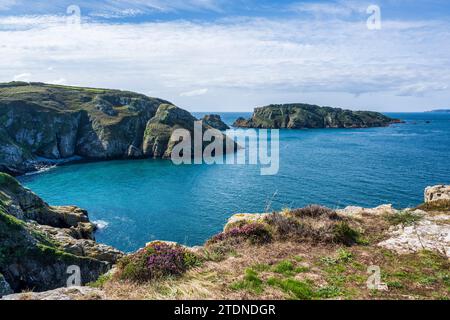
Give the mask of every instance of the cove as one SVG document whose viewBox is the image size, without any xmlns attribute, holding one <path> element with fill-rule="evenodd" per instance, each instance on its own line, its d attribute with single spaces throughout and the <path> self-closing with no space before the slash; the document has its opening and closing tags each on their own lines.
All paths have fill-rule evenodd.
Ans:
<svg viewBox="0 0 450 320">
<path fill-rule="evenodd" d="M 354 129 L 280 130 L 280 166 L 278 174 L 273 176 L 260 176 L 260 167 L 253 165 L 175 165 L 169 160 L 155 160 L 112 161 L 61 166 L 41 174 L 20 177 L 20 181 L 52 205 L 77 205 L 88 210 L 91 220 L 99 222 L 102 227 L 96 234 L 97 240 L 126 251 L 133 251 L 156 239 L 175 241 L 189 245 L 199 245 L 222 229 L 225 222 L 234 213 L 247 212 L 251 213 L 298 207 L 315 203 L 335 208 L 351 205 L 371 207 L 390 202 L 397 207 L 415 206 L 423 201 L 423 191 L 426 186 L 447 183 L 450 176 L 450 114 L 419 113 L 415 114 L 391 114 L 407 122 L 386 128 Z M 220 114 L 229 124 L 241 114 Z"/>
</svg>

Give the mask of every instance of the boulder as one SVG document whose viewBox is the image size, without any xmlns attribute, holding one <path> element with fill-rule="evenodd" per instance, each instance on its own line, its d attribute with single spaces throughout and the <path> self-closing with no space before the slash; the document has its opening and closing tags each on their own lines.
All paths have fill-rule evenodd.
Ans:
<svg viewBox="0 0 450 320">
<path fill-rule="evenodd" d="M 30 292 L 15 294 L 11 294 L 3 297 L 2 300 L 100 300 L 105 299 L 105 294 L 99 289 L 89 287 L 85 287 L 73 286 L 75 287 L 60 288 L 48 291 L 40 292 Z"/>
<path fill-rule="evenodd" d="M 397 213 L 398 211 L 393 208 L 391 204 L 387 204 L 385 205 L 381 205 L 375 208 L 366 208 L 355 206 L 349 206 L 343 209 L 339 209 L 335 211 L 341 216 L 348 217 L 353 217 L 362 218 L 364 214 L 371 215 L 379 216 L 382 215 L 391 215 Z"/>
<path fill-rule="evenodd" d="M 450 200 L 450 185 L 438 185 L 436 186 L 432 186 L 425 189 L 424 197 L 425 199 L 425 203 L 441 200 Z"/>
</svg>

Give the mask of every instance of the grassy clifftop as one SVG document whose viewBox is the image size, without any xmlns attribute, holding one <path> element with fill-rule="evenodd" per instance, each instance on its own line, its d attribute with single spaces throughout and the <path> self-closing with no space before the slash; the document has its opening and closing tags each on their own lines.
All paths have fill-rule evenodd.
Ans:
<svg viewBox="0 0 450 320">
<path fill-rule="evenodd" d="M 161 103 L 168 103 L 167 101 L 155 98 L 151 98 L 144 95 L 128 91 L 58 85 L 38 83 L 12 82 L 10 83 L 0 84 L 0 104 L 5 105 L 12 105 L 18 108 L 24 108 L 34 110 L 37 108 L 42 108 L 41 112 L 74 112 L 84 110 L 95 115 L 100 121 L 109 122 L 119 122 L 123 117 L 135 115 L 146 106 L 152 108 L 154 113 Z"/>
<path fill-rule="evenodd" d="M 426 234 L 434 233 L 427 227 L 434 224 L 439 227 L 434 231 L 436 236 L 450 227 L 449 211 L 425 211 L 412 209 L 408 211 L 397 211 L 388 206 L 369 209 L 351 207 L 336 211 L 317 206 L 311 206 L 305 208 L 258 215 L 235 215 L 223 231 L 208 241 L 203 247 L 191 249 L 172 244 L 154 242 L 118 263 L 117 270 L 93 284 L 104 298 L 115 299 L 325 299 L 450 299 L 450 262 L 442 248 L 449 245 L 436 239 L 431 247 Z M 395 238 L 413 228 L 426 245 L 422 247 L 413 240 Z M 404 251 L 399 247 L 391 246 L 394 240 L 401 245 L 406 243 L 410 246 Z M 191 255 L 186 258 L 187 251 Z"/>
</svg>

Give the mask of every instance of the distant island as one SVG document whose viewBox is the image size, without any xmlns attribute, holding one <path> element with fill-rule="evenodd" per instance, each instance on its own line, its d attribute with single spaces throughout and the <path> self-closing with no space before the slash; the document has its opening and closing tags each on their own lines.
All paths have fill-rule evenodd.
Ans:
<svg viewBox="0 0 450 320">
<path fill-rule="evenodd" d="M 437 109 L 433 110 L 427 112 L 438 113 L 450 113 L 450 109 Z"/>
<path fill-rule="evenodd" d="M 401 122 L 400 120 L 391 118 L 377 112 L 365 111 L 352 111 L 339 108 L 323 107 L 315 105 L 296 103 L 298 104 L 285 104 L 271 105 L 255 109 L 251 119 L 238 118 L 232 126 L 242 128 L 261 128 L 278 129 L 282 128 L 295 129 L 318 128 L 357 128 L 382 127 Z"/>
</svg>

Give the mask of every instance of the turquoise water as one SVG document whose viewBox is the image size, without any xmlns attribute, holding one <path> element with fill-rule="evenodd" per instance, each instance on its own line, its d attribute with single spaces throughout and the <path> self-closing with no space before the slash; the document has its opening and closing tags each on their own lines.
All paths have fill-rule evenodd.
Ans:
<svg viewBox="0 0 450 320">
<path fill-rule="evenodd" d="M 408 121 L 388 128 L 307 130 L 291 131 L 283 129 L 280 133 L 280 170 L 277 176 L 261 176 L 258 166 L 200 165 L 175 166 L 169 161 L 155 160 L 117 161 L 70 165 L 56 168 L 44 173 L 20 178 L 22 182 L 53 205 L 73 204 L 88 209 L 92 221 L 102 221 L 104 226 L 97 234 L 98 241 L 115 246 L 123 250 L 132 251 L 155 239 L 176 241 L 190 245 L 202 244 L 207 238 L 220 231 L 230 215 L 241 212 L 262 212 L 266 208 L 300 207 L 314 202 L 334 208 L 348 205 L 375 206 L 389 202 L 398 207 L 414 206 L 422 201 L 424 187 L 431 185 L 450 182 L 450 114 L 420 113 L 416 114 L 390 114 Z M 229 124 L 241 114 L 222 114 Z"/>
</svg>

